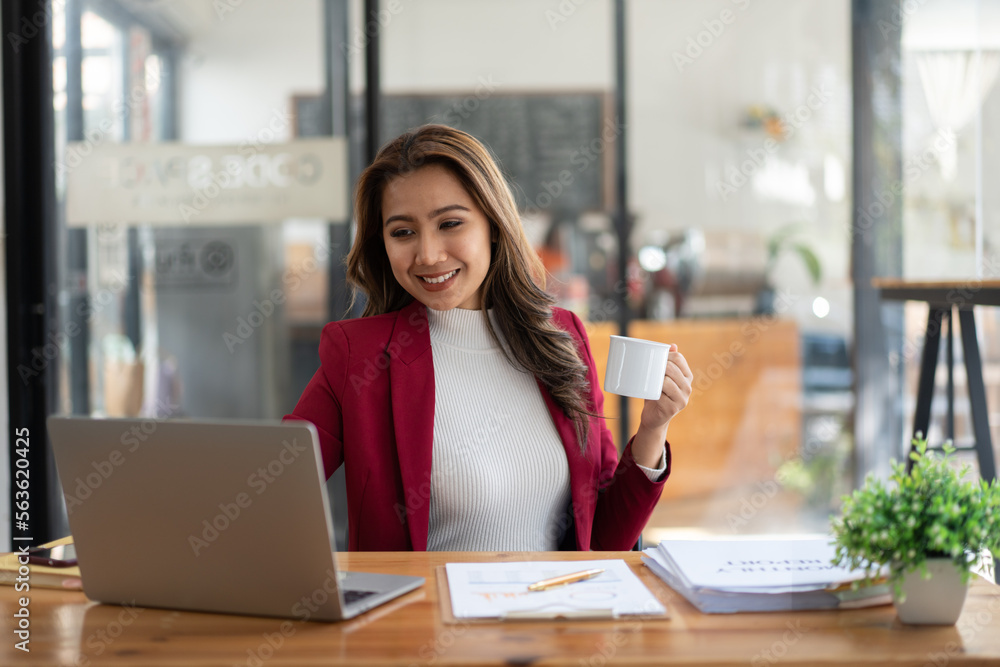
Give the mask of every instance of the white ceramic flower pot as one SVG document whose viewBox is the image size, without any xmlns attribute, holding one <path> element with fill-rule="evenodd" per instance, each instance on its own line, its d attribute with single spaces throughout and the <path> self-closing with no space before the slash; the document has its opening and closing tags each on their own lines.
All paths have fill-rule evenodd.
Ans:
<svg viewBox="0 0 1000 667">
<path fill-rule="evenodd" d="M 901 602 L 894 596 L 894 602 L 898 617 L 905 624 L 952 625 L 956 623 L 962 611 L 968 588 L 968 584 L 963 583 L 961 571 L 956 567 L 951 559 L 945 558 L 927 559 L 927 570 L 932 578 L 923 580 L 919 569 L 907 571 L 904 575 L 902 589 L 905 600 Z"/>
</svg>

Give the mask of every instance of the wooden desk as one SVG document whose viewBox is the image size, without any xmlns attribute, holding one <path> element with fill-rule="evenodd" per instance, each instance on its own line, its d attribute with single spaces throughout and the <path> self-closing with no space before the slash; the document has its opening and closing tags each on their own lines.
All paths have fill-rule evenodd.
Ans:
<svg viewBox="0 0 1000 667">
<path fill-rule="evenodd" d="M 891 605 L 855 611 L 716 615 L 702 615 L 641 565 L 638 553 L 341 553 L 340 564 L 346 569 L 419 575 L 429 579 L 424 587 L 350 621 L 334 624 L 291 622 L 269 619 L 90 604 L 81 593 L 37 589 L 30 592 L 31 654 L 14 649 L 14 636 L 8 630 L 0 650 L 1 665 L 419 665 L 490 664 L 603 665 L 607 664 L 723 666 L 727 665 L 852 666 L 1000 665 L 1000 587 L 980 579 L 974 581 L 957 626 L 917 627 L 900 625 Z M 451 561 L 620 558 L 629 562 L 647 586 L 671 608 L 671 620 L 486 623 L 448 625 L 441 623 L 434 566 Z M 4 585 L 0 589 L 0 611 L 9 629 L 18 593 Z"/>
<path fill-rule="evenodd" d="M 913 433 L 928 433 L 943 322 L 948 323 L 947 354 L 947 374 L 948 416 L 945 431 L 948 438 L 954 438 L 953 322 L 952 311 L 957 309 L 960 326 L 975 444 L 981 477 L 988 480 L 996 478 L 997 474 L 989 424 L 984 382 L 973 307 L 979 305 L 1000 306 L 1000 280 L 982 281 L 910 281 L 877 277 L 871 284 L 881 290 L 882 299 L 926 301 L 929 307 L 914 419 Z M 913 464 L 907 459 L 908 468 Z"/>
</svg>

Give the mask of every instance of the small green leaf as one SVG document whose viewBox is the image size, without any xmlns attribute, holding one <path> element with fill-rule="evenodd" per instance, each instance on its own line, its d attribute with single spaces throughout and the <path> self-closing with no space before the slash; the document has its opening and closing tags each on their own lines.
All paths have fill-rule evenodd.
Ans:
<svg viewBox="0 0 1000 667">
<path fill-rule="evenodd" d="M 820 262 L 817 256 L 810 247 L 797 243 L 791 246 L 800 256 L 805 264 L 814 284 L 819 284 L 822 274 Z"/>
</svg>

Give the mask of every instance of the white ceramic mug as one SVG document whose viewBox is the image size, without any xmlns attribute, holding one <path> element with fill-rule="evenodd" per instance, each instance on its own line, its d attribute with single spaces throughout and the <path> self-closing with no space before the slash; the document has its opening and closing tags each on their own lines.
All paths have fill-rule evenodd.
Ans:
<svg viewBox="0 0 1000 667">
<path fill-rule="evenodd" d="M 669 356 L 670 345 L 641 339 L 611 335 L 604 385 L 605 392 L 648 400 L 658 400 L 661 394 Z"/>
</svg>

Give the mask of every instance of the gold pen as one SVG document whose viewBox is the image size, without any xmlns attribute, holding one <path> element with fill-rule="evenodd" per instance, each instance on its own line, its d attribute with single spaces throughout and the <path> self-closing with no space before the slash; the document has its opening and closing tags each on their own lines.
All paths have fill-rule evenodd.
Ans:
<svg viewBox="0 0 1000 667">
<path fill-rule="evenodd" d="M 597 576 L 605 571 L 604 569 L 592 569 L 583 571 L 559 576 L 539 581 L 528 586 L 528 591 L 540 591 L 592 578 Z"/>
</svg>

